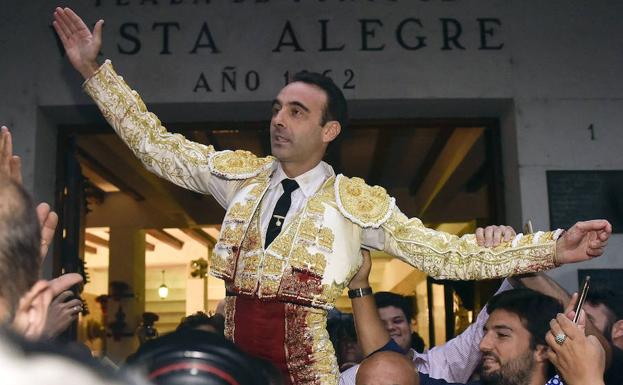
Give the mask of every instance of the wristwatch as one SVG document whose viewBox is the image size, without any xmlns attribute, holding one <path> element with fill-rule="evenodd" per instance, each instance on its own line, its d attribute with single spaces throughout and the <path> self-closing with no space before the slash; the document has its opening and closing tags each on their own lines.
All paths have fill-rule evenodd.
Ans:
<svg viewBox="0 0 623 385">
<path fill-rule="evenodd" d="M 372 295 L 373 293 L 371 287 L 364 287 L 366 288 L 362 288 L 352 289 L 348 291 L 348 295 L 350 299 L 361 297 L 368 295 Z"/>
</svg>

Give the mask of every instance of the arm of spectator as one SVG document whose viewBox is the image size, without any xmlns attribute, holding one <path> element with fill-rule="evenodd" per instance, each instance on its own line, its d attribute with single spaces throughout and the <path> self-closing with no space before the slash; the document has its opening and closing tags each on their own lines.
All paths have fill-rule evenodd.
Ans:
<svg viewBox="0 0 623 385">
<path fill-rule="evenodd" d="M 571 320 L 573 317 L 573 310 L 577 301 L 577 292 L 572 296 L 554 280 L 545 273 L 534 273 L 508 278 L 514 287 L 526 287 L 558 299 L 561 303 L 566 304 L 565 313 Z M 599 341 L 605 351 L 606 361 L 606 367 L 610 367 L 612 356 L 612 349 L 610 344 L 606 338 L 595 326 L 588 318 L 585 323 L 585 331 L 586 335 L 592 335 Z"/>
<path fill-rule="evenodd" d="M 364 296 L 351 299 L 356 331 L 359 342 L 363 352 L 366 356 L 376 351 L 384 346 L 390 339 L 389 334 L 385 328 L 379 316 L 373 295 L 364 295 Z M 359 270 L 348 285 L 349 289 L 369 288 L 369 276 L 371 268 L 371 258 L 369 250 L 361 249 L 363 262 Z"/>
<path fill-rule="evenodd" d="M 550 348 L 547 354 L 551 362 L 555 365 L 567 385 L 604 385 L 605 353 L 600 341 L 593 335 L 586 336 L 582 324 L 585 317 L 582 314 L 579 325 L 574 324 L 567 316 L 558 313 L 558 316 L 550 322 L 550 331 L 546 335 L 546 341 Z M 562 343 L 556 342 L 555 336 L 561 334 L 567 335 Z"/>
</svg>

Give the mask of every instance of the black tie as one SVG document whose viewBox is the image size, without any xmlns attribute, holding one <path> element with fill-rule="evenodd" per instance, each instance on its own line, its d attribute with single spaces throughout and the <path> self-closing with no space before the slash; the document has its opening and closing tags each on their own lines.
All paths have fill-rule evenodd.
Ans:
<svg viewBox="0 0 623 385">
<path fill-rule="evenodd" d="M 292 179 L 284 179 L 281 183 L 283 187 L 284 191 L 277 202 L 270 220 L 265 239 L 265 247 L 266 249 L 279 234 L 288 211 L 291 205 L 291 193 L 299 187 L 298 183 Z"/>
</svg>

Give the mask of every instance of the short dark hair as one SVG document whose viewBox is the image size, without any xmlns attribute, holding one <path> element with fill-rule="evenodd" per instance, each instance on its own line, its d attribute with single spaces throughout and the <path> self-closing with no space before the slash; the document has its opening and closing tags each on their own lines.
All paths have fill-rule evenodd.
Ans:
<svg viewBox="0 0 623 385">
<path fill-rule="evenodd" d="M 0 298 L 7 302 L 10 317 L 13 317 L 21 297 L 26 293 L 39 277 L 40 261 L 40 229 L 35 208 L 29 195 L 24 188 L 9 178 L 0 175 Z"/>
<path fill-rule="evenodd" d="M 602 331 L 607 340 L 611 342 L 612 338 L 612 328 L 617 321 L 623 319 L 623 298 L 621 295 L 610 289 L 605 287 L 598 287 L 589 291 L 586 298 L 587 302 L 595 306 L 602 305 L 606 308 L 606 314 L 605 314 L 607 322 L 604 329 Z"/>
<path fill-rule="evenodd" d="M 535 350 L 537 345 L 546 345 L 545 337 L 550 328 L 550 321 L 559 313 L 563 313 L 563 306 L 558 300 L 554 298 L 527 288 L 521 288 L 519 289 L 511 290 L 500 293 L 491 298 L 487 304 L 487 313 L 491 314 L 496 310 L 503 310 L 517 315 L 525 328 L 529 331 L 531 337 L 530 344 L 531 349 Z"/>
<path fill-rule="evenodd" d="M 198 311 L 198 312 L 183 318 L 179 325 L 177 326 L 176 330 L 195 329 L 203 325 L 207 325 L 212 327 L 216 330 L 218 334 L 223 335 L 224 333 L 224 317 L 220 314 L 215 314 L 211 316 L 202 311 Z"/>
<path fill-rule="evenodd" d="M 602 304 L 612 312 L 613 319 L 612 320 L 613 323 L 623 318 L 623 297 L 621 294 L 617 293 L 611 289 L 605 288 L 596 288 L 596 289 L 588 291 L 586 301 L 594 305 L 598 305 Z"/>
<path fill-rule="evenodd" d="M 387 307 L 392 306 L 401 309 L 403 312 L 407 321 L 411 321 L 414 316 L 414 302 L 412 297 L 408 297 L 398 294 L 390 292 L 378 292 L 374 294 L 376 305 L 378 309 Z"/>
<path fill-rule="evenodd" d="M 321 124 L 323 125 L 332 120 L 338 121 L 342 127 L 342 130 L 346 129 L 348 122 L 347 103 L 342 92 L 330 77 L 314 72 L 304 71 L 300 71 L 293 76 L 290 82 L 301 82 L 313 85 L 319 88 L 325 92 L 327 97 L 327 104 L 324 109 Z"/>
</svg>

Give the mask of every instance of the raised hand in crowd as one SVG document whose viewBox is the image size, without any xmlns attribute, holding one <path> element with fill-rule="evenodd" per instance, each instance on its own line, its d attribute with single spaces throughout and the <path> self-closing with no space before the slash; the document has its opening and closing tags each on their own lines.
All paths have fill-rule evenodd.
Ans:
<svg viewBox="0 0 623 385">
<path fill-rule="evenodd" d="M 560 314 L 550 322 L 550 331 L 546 336 L 546 341 L 549 345 L 548 358 L 555 365 L 565 384 L 572 385 L 583 385 L 587 384 L 596 385 L 604 384 L 605 352 L 599 340 L 593 335 L 586 336 L 584 330 L 584 322 L 585 316 L 583 310 L 577 325 L 572 322 L 573 312 L 567 307 L 566 314 Z M 570 301 L 574 304 L 577 299 L 577 294 L 574 294 L 575 300 Z"/>
<path fill-rule="evenodd" d="M 22 182 L 21 160 L 19 156 L 13 154 L 12 136 L 9 129 L 3 125 L 0 130 L 0 175 L 7 175 L 21 186 Z M 40 254 L 42 262 L 46 256 L 56 228 L 58 224 L 58 216 L 47 203 L 43 202 L 37 206 L 36 210 L 41 229 L 41 245 Z"/>
<path fill-rule="evenodd" d="M 19 156 L 13 155 L 12 142 L 12 138 L 9 129 L 5 126 L 0 127 L 0 175 L 7 175 L 16 182 L 21 185 L 22 184 L 21 163 Z"/>
<path fill-rule="evenodd" d="M 76 298 L 74 294 L 71 290 L 66 290 L 56 295 L 50 304 L 48 310 L 48 314 L 44 329 L 42 334 L 42 338 L 53 339 L 65 331 L 77 318 L 79 313 L 83 310 L 82 301 Z M 65 278 L 70 279 L 75 283 L 66 282 L 70 287 L 82 281 L 81 276 L 74 273 L 70 273 L 58 278 Z"/>
<path fill-rule="evenodd" d="M 59 37 L 65 49 L 68 58 L 73 67 L 86 79 L 92 76 L 99 67 L 96 59 L 101 47 L 103 20 L 99 20 L 96 24 L 92 32 L 86 25 L 81 18 L 77 15 L 69 8 L 63 8 L 57 7 L 54 13 L 54 17 L 53 26 Z"/>
<path fill-rule="evenodd" d="M 49 290 L 49 294 L 39 296 L 48 308 L 48 312 L 43 329 L 26 330 L 25 334 L 30 338 L 37 338 L 41 337 L 52 338 L 63 332 L 76 318 L 78 314 L 82 309 L 82 303 L 78 298 L 67 301 L 71 287 L 82 282 L 82 275 L 75 273 L 68 273 L 44 283 L 40 282 L 33 292 L 37 293 Z M 0 128 L 0 175 L 7 175 L 17 183 L 22 184 L 21 158 L 13 154 L 12 137 L 10 131 L 5 125 Z M 42 262 L 48 252 L 49 246 L 53 239 L 58 222 L 58 216 L 47 203 L 43 202 L 38 205 L 36 209 L 41 231 L 40 257 Z M 17 324 L 15 329 L 22 330 Z M 20 324 L 20 319 L 15 321 Z"/>
</svg>

